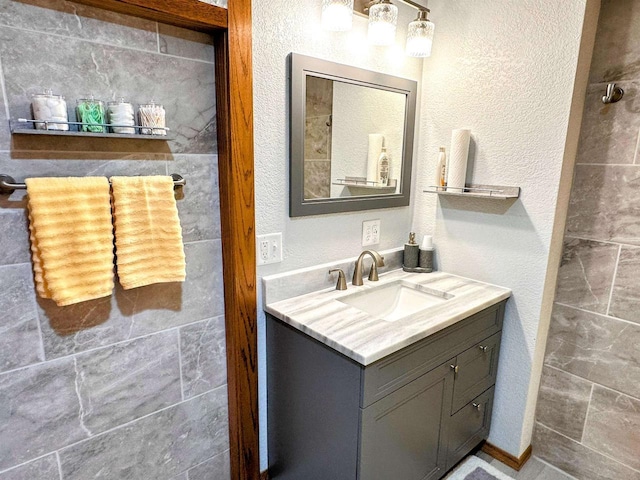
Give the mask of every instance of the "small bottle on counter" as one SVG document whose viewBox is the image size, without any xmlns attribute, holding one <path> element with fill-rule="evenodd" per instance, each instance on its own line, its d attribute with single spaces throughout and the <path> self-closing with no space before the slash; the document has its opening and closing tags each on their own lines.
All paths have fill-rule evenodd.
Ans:
<svg viewBox="0 0 640 480">
<path fill-rule="evenodd" d="M 63 95 L 54 95 L 50 89 L 41 94 L 36 94 L 32 95 L 32 107 L 34 120 L 39 121 L 43 121 L 43 123 L 35 123 L 35 128 L 39 130 L 52 130 L 69 131 L 68 119 L 67 104 Z M 49 122 L 66 122 L 64 123 L 47 123 Z"/>
<path fill-rule="evenodd" d="M 404 247 L 403 268 L 408 269 L 414 269 L 418 267 L 419 261 L 419 247 L 415 240 L 415 233 L 410 231 L 408 243 L 405 243 Z"/>
<path fill-rule="evenodd" d="M 156 128 L 141 128 L 141 133 L 148 135 L 166 135 L 167 133 L 165 129 L 166 125 L 165 115 L 166 115 L 163 105 L 157 104 L 153 100 L 148 104 L 139 105 L 139 119 L 141 127 L 158 127 Z"/>
<path fill-rule="evenodd" d="M 78 121 L 82 123 L 79 130 L 83 132 L 104 133 L 106 131 L 104 124 L 106 124 L 104 103 L 100 100 L 96 100 L 92 94 L 90 98 L 78 99 L 76 108 Z"/>
<path fill-rule="evenodd" d="M 135 123 L 135 112 L 132 104 L 124 101 L 124 97 L 117 101 L 107 103 L 107 110 L 109 122 L 112 126 L 109 128 L 113 133 L 122 134 L 135 134 L 136 132 L 134 127 Z"/>
</svg>

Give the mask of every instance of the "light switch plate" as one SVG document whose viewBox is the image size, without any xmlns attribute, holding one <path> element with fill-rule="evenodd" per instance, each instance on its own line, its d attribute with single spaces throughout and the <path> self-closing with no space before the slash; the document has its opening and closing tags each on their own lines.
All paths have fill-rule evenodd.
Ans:
<svg viewBox="0 0 640 480">
<path fill-rule="evenodd" d="M 380 243 L 380 220 L 378 219 L 376 220 L 364 221 L 362 231 L 362 246 L 376 245 Z"/>
<path fill-rule="evenodd" d="M 264 265 L 282 262 L 282 233 L 273 233 L 275 234 L 259 235 L 256 238 L 256 247 L 257 265 Z"/>
</svg>

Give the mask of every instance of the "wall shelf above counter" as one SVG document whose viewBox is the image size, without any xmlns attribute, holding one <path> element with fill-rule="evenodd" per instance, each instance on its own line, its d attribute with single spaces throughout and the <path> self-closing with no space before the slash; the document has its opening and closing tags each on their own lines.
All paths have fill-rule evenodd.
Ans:
<svg viewBox="0 0 640 480">
<path fill-rule="evenodd" d="M 430 186 L 423 192 L 447 196 L 485 198 L 505 200 L 510 199 L 515 199 L 519 198 L 520 192 L 520 187 L 477 184 L 469 184 L 463 188 L 459 187 L 435 186 Z"/>
</svg>

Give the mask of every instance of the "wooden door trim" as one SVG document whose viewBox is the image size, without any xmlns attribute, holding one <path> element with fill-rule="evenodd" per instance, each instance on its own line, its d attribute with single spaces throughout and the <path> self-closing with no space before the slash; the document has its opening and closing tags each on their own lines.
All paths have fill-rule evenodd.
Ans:
<svg viewBox="0 0 640 480">
<path fill-rule="evenodd" d="M 260 480 L 258 430 L 257 331 L 254 172 L 252 49 L 252 33 L 251 0 L 228 0 L 230 8 L 226 9 L 194 0 L 74 0 L 79 3 L 213 34 L 216 48 L 216 90 L 219 170 L 225 310 L 231 473 L 233 480 Z"/>
<path fill-rule="evenodd" d="M 191 29 L 209 32 L 218 29 L 226 30 L 228 26 L 228 13 L 227 9 L 195 0 L 74 0 L 75 2 L 107 10 Z"/>
</svg>

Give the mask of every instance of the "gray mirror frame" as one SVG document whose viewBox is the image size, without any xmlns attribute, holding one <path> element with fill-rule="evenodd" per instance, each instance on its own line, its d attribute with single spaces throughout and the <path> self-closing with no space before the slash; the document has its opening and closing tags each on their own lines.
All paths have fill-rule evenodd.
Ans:
<svg viewBox="0 0 640 480">
<path fill-rule="evenodd" d="M 376 209 L 408 206 L 410 202 L 411 181 L 417 90 L 417 82 L 411 80 L 319 59 L 291 52 L 289 74 L 290 88 L 290 217 L 294 217 Z M 304 161 L 306 78 L 307 74 L 373 88 L 401 93 L 406 95 L 402 172 L 400 193 L 394 194 L 304 200 Z"/>
</svg>

